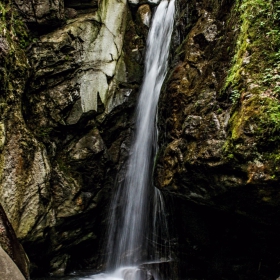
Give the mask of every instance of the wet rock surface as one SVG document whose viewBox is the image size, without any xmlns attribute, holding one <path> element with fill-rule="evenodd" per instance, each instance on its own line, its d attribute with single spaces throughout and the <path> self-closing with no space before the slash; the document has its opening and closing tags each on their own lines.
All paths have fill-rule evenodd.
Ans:
<svg viewBox="0 0 280 280">
<path fill-rule="evenodd" d="M 134 130 L 133 111 L 143 73 L 144 46 L 153 9 L 160 1 L 129 0 L 128 4 L 118 0 L 94 0 L 36 1 L 14 0 L 17 15 L 4 0 L 5 12 L 1 15 L 0 58 L 1 101 L 0 112 L 0 201 L 17 235 L 22 242 L 31 260 L 33 275 L 50 274 L 60 276 L 69 270 L 98 264 L 100 260 L 100 245 L 104 236 L 108 203 L 116 180 L 122 181 L 125 160 L 129 152 L 130 140 Z M 278 233 L 279 229 L 279 131 L 277 124 L 279 106 L 278 97 L 269 88 L 259 93 L 261 76 L 256 77 L 251 72 L 261 71 L 263 57 L 253 57 L 266 46 L 238 50 L 240 42 L 251 44 L 264 27 L 258 20 L 260 14 L 249 22 L 251 27 L 258 23 L 258 30 L 249 30 L 249 39 L 240 37 L 243 13 L 236 1 L 188 1 L 178 0 L 177 5 L 178 10 L 170 61 L 170 69 L 159 106 L 159 142 L 160 148 L 155 171 L 155 185 L 165 193 L 168 207 L 174 209 L 169 216 L 174 230 L 172 242 L 178 245 L 174 253 L 181 279 L 276 279 L 279 275 Z M 240 77 L 235 85 L 228 82 L 233 68 Z M 238 69 L 234 67 L 236 54 L 241 55 Z M 33 33 L 28 33 L 25 22 Z"/>
<path fill-rule="evenodd" d="M 0 50 L 0 58 L 6 68 L 1 68 L 1 79 L 7 87 L 0 88 L 3 100 L 0 130 L 1 142 L 1 202 L 31 261 L 31 275 L 47 275 L 62 276 L 66 271 L 94 264 L 96 266 L 101 262 L 99 250 L 104 237 L 106 213 L 116 174 L 122 167 L 127 156 L 133 122 L 133 110 L 143 71 L 144 37 L 136 28 L 130 9 L 124 1 L 66 1 L 61 7 L 58 1 L 46 6 L 48 1 L 38 3 L 35 11 L 30 9 L 31 2 L 18 1 L 17 5 L 20 13 L 24 14 L 24 20 L 33 32 L 35 27 L 41 25 L 34 37 L 40 34 L 25 51 L 9 37 L 1 39 Z M 5 71 L 10 71 L 16 78 L 4 80 L 7 76 Z M 59 20 L 64 11 L 68 11 L 70 17 Z M 53 20 L 49 21 L 48 17 L 49 10 L 55 13 Z M 17 57 L 12 56 L 11 49 L 16 49 Z"/>
<path fill-rule="evenodd" d="M 234 62 L 233 56 L 237 51 L 236 43 L 240 38 L 240 27 L 236 20 L 239 16 L 237 12 L 239 6 L 233 1 L 225 1 L 211 5 L 205 1 L 187 2 L 179 1 L 180 10 L 173 39 L 173 54 L 170 59 L 171 67 L 169 77 L 165 85 L 159 107 L 160 149 L 157 161 L 155 184 L 174 201 L 176 228 L 183 225 L 182 232 L 178 230 L 181 268 L 183 275 L 190 275 L 191 279 L 242 279 L 251 278 L 250 273 L 259 279 L 273 279 L 277 277 L 278 269 L 276 265 L 278 254 L 273 248 L 278 242 L 274 233 L 279 227 L 279 178 L 273 154 L 279 154 L 279 140 L 273 141 L 272 145 L 263 146 L 257 131 L 262 129 L 262 123 L 257 116 L 258 106 L 254 98 L 265 99 L 264 93 L 256 93 L 251 86 L 246 84 L 247 79 L 239 80 L 236 92 L 229 84 L 229 74 Z M 253 84 L 249 71 L 262 71 L 253 67 L 244 54 L 243 65 L 250 68 L 239 71 Z M 206 273 L 200 271 L 203 261 Z M 227 219 L 236 226 L 232 227 L 226 223 Z M 247 92 L 239 99 L 238 92 Z M 224 241 L 220 244 L 215 242 L 216 238 Z M 270 253 L 265 253 L 264 247 L 269 248 Z M 189 259 L 187 251 L 194 257 Z M 257 268 L 257 262 L 263 268 Z M 250 234 L 255 242 L 250 241 Z M 269 101 L 261 101 L 268 105 Z M 213 216 L 208 216 L 208 210 Z M 239 248 L 236 252 L 234 247 Z"/>
</svg>

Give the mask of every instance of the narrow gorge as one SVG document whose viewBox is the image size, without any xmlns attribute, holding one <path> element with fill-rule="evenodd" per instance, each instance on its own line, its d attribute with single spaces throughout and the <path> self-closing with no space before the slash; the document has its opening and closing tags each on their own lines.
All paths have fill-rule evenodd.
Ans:
<svg viewBox="0 0 280 280">
<path fill-rule="evenodd" d="M 144 87 L 150 89 L 160 80 L 152 75 L 146 85 L 141 85 L 146 78 L 145 56 L 149 54 L 149 37 L 156 11 L 170 0 L 1 0 L 0 8 L 0 205 L 0 264 L 9 265 L 11 258 L 23 275 L 11 276 L 0 271 L 1 280 L 48 277 L 61 277 L 79 271 L 104 272 L 110 256 L 109 266 L 133 265 L 158 258 L 163 264 L 158 267 L 161 272 L 167 267 L 169 271 L 165 279 L 212 280 L 276 280 L 280 275 L 279 233 L 280 227 L 280 24 L 280 1 L 267 0 L 176 0 L 174 22 L 169 53 L 165 59 L 168 66 L 162 87 L 159 91 L 155 133 L 145 124 L 145 130 L 139 132 L 135 112 Z M 142 184 L 151 186 L 142 204 L 134 193 L 126 194 L 125 185 L 132 185 L 125 172 L 131 154 L 139 158 L 133 147 L 139 147 L 141 156 L 147 152 L 143 139 L 137 145 L 134 139 L 136 133 L 152 139 L 158 133 L 157 141 L 150 148 L 155 157 L 154 162 L 148 164 L 149 181 Z M 111 243 L 106 241 L 111 216 L 120 223 L 132 226 L 131 221 L 121 220 L 135 207 L 144 209 L 150 214 L 141 222 L 137 217 L 133 223 L 137 232 L 146 237 L 137 243 L 131 240 L 120 251 L 121 259 L 111 252 L 115 247 L 112 238 L 119 244 L 120 240 L 115 229 L 122 226 L 116 224 L 111 227 Z M 156 228 L 158 224 L 155 220 L 162 212 L 169 230 L 161 229 L 150 237 L 148 228 Z M 155 59 L 164 57 L 163 45 L 168 45 L 167 32 L 163 44 L 153 36 L 158 45 L 150 57 Z M 166 207 L 152 211 L 153 192 L 160 193 L 160 200 Z M 121 198 L 115 206 L 116 211 L 110 212 L 112 198 L 117 192 Z M 158 243 L 155 255 L 143 247 Z M 147 109 L 149 102 L 147 97 L 142 98 L 142 108 Z M 135 279 L 152 278 L 141 273 Z M 172 257 L 172 265 L 167 264 L 167 255 Z M 134 168 L 129 177 L 138 177 Z M 124 260 L 136 255 L 133 262 Z M 165 238 L 157 239 L 163 233 L 169 236 Z M 158 250 L 169 247 L 168 253 Z M 144 169 L 144 162 L 136 171 Z M 138 175 L 141 180 L 147 175 Z"/>
</svg>

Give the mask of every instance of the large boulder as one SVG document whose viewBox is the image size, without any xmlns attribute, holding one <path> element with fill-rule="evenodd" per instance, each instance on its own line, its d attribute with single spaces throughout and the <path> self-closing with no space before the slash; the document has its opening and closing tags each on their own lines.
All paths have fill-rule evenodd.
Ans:
<svg viewBox="0 0 280 280">
<path fill-rule="evenodd" d="M 11 276 L 10 272 L 13 272 L 13 268 L 16 266 L 19 267 L 15 269 L 15 273 L 19 269 L 26 279 L 29 279 L 29 260 L 23 248 L 19 242 L 13 229 L 1 205 L 0 206 L 0 262 L 4 265 L 0 265 L 1 269 L 0 273 L 2 279 L 16 279 Z M 6 266 L 6 273 L 4 273 L 5 269 L 1 270 Z M 9 258 L 5 255 L 8 254 Z M 5 252 L 4 254 L 3 249 Z M 9 257 L 11 260 L 10 262 Z M 11 263 L 14 262 L 14 264 Z"/>
<path fill-rule="evenodd" d="M 2 280 L 12 280 L 10 279 L 17 280 L 25 280 L 24 276 L 22 274 L 15 264 L 11 259 L 7 253 L 3 250 L 1 246 L 0 247 L 0 265 L 1 269 L 0 272 L 0 276 Z"/>
</svg>

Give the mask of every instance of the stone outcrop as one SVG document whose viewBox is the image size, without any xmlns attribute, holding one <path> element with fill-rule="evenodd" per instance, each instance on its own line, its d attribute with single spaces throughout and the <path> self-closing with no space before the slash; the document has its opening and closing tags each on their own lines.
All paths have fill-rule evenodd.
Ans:
<svg viewBox="0 0 280 280">
<path fill-rule="evenodd" d="M 27 23 L 35 28 L 46 26 L 51 26 L 51 28 L 57 27 L 61 24 L 64 19 L 64 1 L 62 0 L 47 1 L 33 0 L 32 1 L 26 0 L 14 0 L 15 4 L 21 13 L 22 16 Z"/>
<path fill-rule="evenodd" d="M 146 4 L 153 5 L 151 6 L 157 5 L 159 4 L 161 0 L 128 0 L 128 3 L 132 5 L 139 5 Z"/>
<path fill-rule="evenodd" d="M 5 86 L 1 90 L 3 101 L 1 120 L 1 175 L 0 200 L 15 231 L 25 247 L 32 264 L 31 268 L 33 275 L 48 273 L 58 276 L 64 275 L 65 270 L 87 265 L 93 262 L 97 265 L 98 254 L 104 235 L 104 225 L 109 197 L 114 184 L 116 173 L 122 167 L 128 152 L 135 99 L 141 80 L 143 69 L 144 42 L 147 31 L 147 26 L 137 30 L 129 7 L 125 1 L 107 1 L 102 1 L 37 1 L 15 1 L 13 8 L 7 3 L 2 7 L 10 11 L 2 21 L 12 30 L 2 35 L 0 43 L 1 52 L 0 57 L 5 65 L 1 70 L 1 80 Z M 18 26 L 10 26 L 10 20 L 17 18 Z M 24 21 L 33 33 L 28 33 Z M 90 246 L 92 250 L 84 252 Z"/>
<path fill-rule="evenodd" d="M 0 206 L 0 250 L 5 252 L 9 257 L 8 257 L 2 252 L 1 253 L 0 261 L 4 262 L 0 264 L 2 276 L 0 273 L 2 279 L 17 279 L 12 276 L 10 273 L 8 277 L 4 272 L 5 271 L 4 266 L 9 271 L 13 272 L 13 267 L 16 265 L 19 269 L 26 279 L 30 279 L 29 276 L 29 261 L 27 256 L 23 248 L 19 242 L 13 229 L 7 218 L 7 217 L 1 205 Z M 15 264 L 11 264 L 12 261 Z M 11 261 L 9 260 L 10 257 Z"/>
<path fill-rule="evenodd" d="M 80 16 L 70 22 L 62 28 L 50 34 L 40 37 L 40 41 L 31 49 L 30 58 L 34 71 L 34 75 L 32 78 L 31 90 L 28 94 L 31 109 L 33 112 L 27 116 L 32 117 L 36 116 L 36 123 L 32 122 L 32 126 L 37 126 L 41 129 L 54 127 L 58 124 L 65 125 L 70 125 L 77 124 L 83 114 L 92 111 L 97 112 L 99 98 L 106 108 L 108 114 L 114 105 L 113 99 L 119 99 L 120 104 L 126 98 L 124 92 L 113 98 L 115 88 L 119 82 L 126 82 L 125 66 L 122 55 L 123 35 L 125 30 L 126 16 L 126 5 L 123 3 L 105 5 L 105 2 L 100 8 L 100 13 L 88 14 Z M 53 90 L 45 90 L 46 86 Z M 39 95 L 39 100 L 35 98 Z"/>
<path fill-rule="evenodd" d="M 180 226 L 179 239 L 182 254 L 181 259 L 185 259 L 186 251 L 190 251 L 187 262 L 191 265 L 182 264 L 183 274 L 190 274 L 196 279 L 206 278 L 230 279 L 228 272 L 235 280 L 239 277 L 264 277 L 262 279 L 273 279 L 277 277 L 277 270 L 273 264 L 277 262 L 278 254 L 273 248 L 278 242 L 274 232 L 279 226 L 279 187 L 278 159 L 279 147 L 278 126 L 274 119 L 279 113 L 279 100 L 275 82 L 266 82 L 266 72 L 277 68 L 277 49 L 269 49 L 265 42 L 271 28 L 278 24 L 271 18 L 266 18 L 272 11 L 272 6 L 256 1 L 226 1 L 211 3 L 204 1 L 179 2 L 180 10 L 176 25 L 171 63 L 172 67 L 165 85 L 159 107 L 160 144 L 161 148 L 157 160 L 156 176 L 155 180 L 157 187 L 175 200 L 176 223 Z M 248 240 L 249 231 L 254 235 L 254 242 Z M 203 265 L 208 272 L 206 276 L 200 271 Z M 260 268 L 254 270 L 255 263 L 259 263 Z M 234 226 L 229 225 L 224 219 L 231 221 Z M 266 267 L 271 267 L 271 272 L 266 271 Z M 268 247 L 269 253 L 261 248 Z M 185 229 L 180 227 L 186 221 Z M 197 268 L 195 262 L 201 262 Z M 258 26 L 265 24 L 263 29 Z M 256 242 L 263 245 L 255 246 Z M 234 252 L 236 247 L 240 252 Z M 275 38 L 274 45 L 278 44 Z M 215 258 L 216 268 L 213 262 Z"/>
<path fill-rule="evenodd" d="M 8 255 L 2 248 L 0 245 L 0 264 L 1 268 L 0 272 L 0 276 L 2 280 L 11 280 L 9 279 L 18 280 L 25 280 L 25 279 L 17 267 Z"/>
</svg>

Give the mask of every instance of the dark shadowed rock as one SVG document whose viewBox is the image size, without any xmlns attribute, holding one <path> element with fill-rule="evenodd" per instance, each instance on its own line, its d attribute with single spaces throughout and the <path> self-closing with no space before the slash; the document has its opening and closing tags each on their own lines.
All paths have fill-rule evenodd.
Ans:
<svg viewBox="0 0 280 280">
<path fill-rule="evenodd" d="M 179 241 L 178 249 L 181 253 L 179 262 L 185 274 L 196 279 L 226 279 L 253 278 L 252 273 L 263 279 L 277 278 L 277 261 L 280 255 L 274 249 L 273 243 L 278 243 L 275 232 L 279 231 L 280 196 L 279 153 L 280 145 L 279 128 L 273 117 L 279 114 L 279 96 L 273 82 L 264 84 L 261 80 L 265 75 L 264 65 L 273 70 L 279 63 L 269 57 L 276 57 L 275 50 L 269 49 L 266 40 L 270 27 L 278 25 L 272 20 L 267 20 L 259 2 L 257 21 L 250 21 L 246 18 L 252 15 L 248 8 L 244 9 L 239 2 L 227 0 L 220 2 L 178 0 L 177 4 L 179 9 L 170 60 L 171 70 L 162 93 L 159 106 L 160 148 L 156 170 L 156 183 L 159 188 L 175 200 L 174 205 L 175 210 L 182 203 L 187 208 L 181 207 L 176 213 Z M 254 267 L 252 259 L 262 267 L 270 267 L 271 271 Z M 211 245 L 215 239 L 219 240 L 223 239 L 223 245 Z M 266 30 L 259 30 L 260 21 L 266 22 Z M 227 219 L 236 225 L 236 229 L 225 222 Z M 218 218 L 219 222 L 215 222 L 207 211 Z M 205 273 L 199 269 L 202 265 L 209 270 Z M 250 242 L 249 234 L 255 237 L 254 242 Z M 198 220 L 190 222 L 191 214 Z M 266 5 L 266 14 L 270 13 L 270 7 Z M 249 21 L 250 25 L 245 31 L 244 27 Z M 190 256 L 184 265 L 185 256 Z M 208 261 L 203 255 L 210 256 Z M 193 229 L 188 231 L 189 226 Z"/>
<path fill-rule="evenodd" d="M 65 7 L 69 7 L 77 9 L 81 9 L 96 8 L 98 7 L 98 4 L 100 0 L 65 0 Z"/>
<path fill-rule="evenodd" d="M 33 1 L 25 0 L 15 0 L 14 2 L 21 13 L 26 22 L 32 26 L 36 27 L 45 26 L 49 26 L 52 28 L 56 27 L 60 25 L 64 19 L 64 0 L 56 0 L 52 1 L 44 0 L 37 0 Z"/>
<path fill-rule="evenodd" d="M 9 256 L 13 262 L 17 265 L 26 279 L 29 279 L 29 261 L 27 256 L 23 248 L 17 239 L 16 235 L 1 205 L 0 206 L 0 249 L 5 251 Z M 11 269 L 7 268 L 11 265 L 4 254 L 3 264 L 7 269 L 8 272 Z M 2 266 L 0 265 L 1 269 L 0 271 L 0 275 L 4 277 L 0 279 L 18 279 L 11 276 L 10 277 L 1 275 L 2 270 Z M 1 257 L 0 256 L 0 263 L 2 258 L 4 253 L 0 253 Z"/>
</svg>

